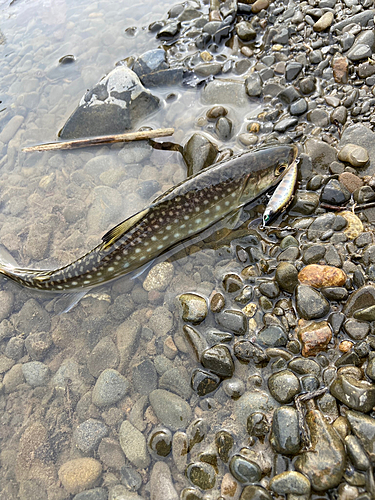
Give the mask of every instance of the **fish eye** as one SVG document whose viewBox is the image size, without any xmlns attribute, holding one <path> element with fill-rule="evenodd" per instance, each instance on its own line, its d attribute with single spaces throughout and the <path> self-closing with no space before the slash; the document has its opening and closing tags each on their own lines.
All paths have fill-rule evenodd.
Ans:
<svg viewBox="0 0 375 500">
<path fill-rule="evenodd" d="M 278 165 L 275 170 L 275 174 L 277 175 L 281 175 L 286 169 L 287 168 L 286 164 L 280 164 L 282 165 Z"/>
</svg>

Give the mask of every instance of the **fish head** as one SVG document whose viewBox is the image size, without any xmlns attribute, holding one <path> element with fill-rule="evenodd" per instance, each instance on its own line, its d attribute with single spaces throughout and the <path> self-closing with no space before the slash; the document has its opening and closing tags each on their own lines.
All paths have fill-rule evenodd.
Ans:
<svg viewBox="0 0 375 500">
<path fill-rule="evenodd" d="M 249 173 L 245 177 L 243 187 L 239 202 L 244 205 L 267 191 L 279 183 L 289 170 L 291 166 L 296 159 L 298 154 L 298 148 L 294 145 L 281 145 L 260 149 L 255 152 L 253 158 L 249 158 L 249 165 L 247 167 Z"/>
</svg>

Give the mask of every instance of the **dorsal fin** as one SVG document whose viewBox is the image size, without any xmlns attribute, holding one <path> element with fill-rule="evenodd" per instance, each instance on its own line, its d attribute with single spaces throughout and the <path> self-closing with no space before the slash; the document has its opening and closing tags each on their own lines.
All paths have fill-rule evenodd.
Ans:
<svg viewBox="0 0 375 500">
<path fill-rule="evenodd" d="M 102 237 L 103 243 L 101 249 L 104 250 L 112 245 L 116 241 L 120 238 L 149 212 L 150 208 L 146 208 L 146 209 L 132 216 L 119 224 L 110 230 Z"/>
</svg>

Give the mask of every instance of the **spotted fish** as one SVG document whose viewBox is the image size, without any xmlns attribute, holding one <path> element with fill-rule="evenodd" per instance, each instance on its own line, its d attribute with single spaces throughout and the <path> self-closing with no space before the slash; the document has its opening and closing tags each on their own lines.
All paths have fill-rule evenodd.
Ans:
<svg viewBox="0 0 375 500">
<path fill-rule="evenodd" d="M 296 159 L 291 165 L 287 173 L 286 173 L 274 192 L 267 205 L 263 214 L 263 226 L 268 224 L 284 210 L 285 210 L 291 201 L 292 201 L 295 188 L 297 181 L 298 171 Z"/>
<path fill-rule="evenodd" d="M 90 252 L 69 265 L 53 270 L 21 269 L 6 263 L 0 264 L 0 273 L 26 287 L 55 292 L 68 292 L 91 288 L 138 269 L 181 242 L 193 237 L 267 191 L 280 181 L 297 156 L 297 147 L 289 145 L 280 145 L 242 154 L 223 161 L 192 176 L 175 186 L 153 201 L 151 205 L 116 226 L 104 235 L 100 244 Z"/>
</svg>

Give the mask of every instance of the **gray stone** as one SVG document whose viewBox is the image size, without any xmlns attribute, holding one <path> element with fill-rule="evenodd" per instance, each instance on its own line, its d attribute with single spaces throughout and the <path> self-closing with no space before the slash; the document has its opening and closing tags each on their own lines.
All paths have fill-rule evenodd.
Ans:
<svg viewBox="0 0 375 500">
<path fill-rule="evenodd" d="M 100 442 L 108 433 L 108 427 L 101 421 L 90 418 L 84 422 L 79 425 L 75 430 L 73 434 L 73 440 L 78 449 L 82 451 L 84 454 L 88 454 L 94 451 L 98 446 Z"/>
<path fill-rule="evenodd" d="M 296 115 L 298 116 L 306 112 L 307 110 L 307 101 L 303 98 L 301 98 L 291 104 L 289 110 L 291 115 Z"/>
<path fill-rule="evenodd" d="M 257 338 L 258 342 L 268 347 L 281 347 L 287 345 L 287 336 L 283 328 L 275 325 L 271 325 L 262 329 L 258 334 Z"/>
<path fill-rule="evenodd" d="M 332 30 L 336 31 L 340 31 L 344 28 L 350 24 L 359 24 L 362 26 L 366 26 L 369 21 L 374 18 L 375 10 L 368 9 L 350 16 L 332 26 Z"/>
<path fill-rule="evenodd" d="M 244 335 L 247 330 L 247 319 L 245 314 L 238 310 L 225 310 L 215 315 L 215 319 L 218 325 L 224 329 L 224 330 L 228 330 L 236 335 Z"/>
<path fill-rule="evenodd" d="M 370 412 L 375 405 L 375 385 L 363 380 L 357 380 L 353 377 L 349 375 L 340 375 L 332 382 L 330 389 L 331 394 L 350 408 L 365 413 Z"/>
<path fill-rule="evenodd" d="M 10 338 L 7 344 L 4 352 L 7 357 L 15 360 L 16 361 L 23 357 L 25 348 L 25 342 L 23 338 L 19 337 L 14 337 Z"/>
<path fill-rule="evenodd" d="M 187 322 L 191 322 L 193 324 L 197 324 L 202 322 L 206 317 L 208 313 L 208 307 L 205 298 L 197 294 L 191 293 L 185 293 L 178 297 L 179 302 L 182 308 L 182 319 Z"/>
<path fill-rule="evenodd" d="M 335 149 L 331 146 L 324 142 L 316 139 L 308 139 L 305 144 L 305 150 L 306 154 L 310 156 L 312 161 L 312 165 L 314 172 L 321 174 L 326 174 L 328 170 L 329 166 L 332 162 L 337 160 L 337 153 Z"/>
<path fill-rule="evenodd" d="M 161 389 L 156 389 L 150 393 L 149 397 L 151 405 L 155 414 L 160 422 L 170 428 L 171 430 L 186 429 L 187 426 L 192 416 L 191 407 L 182 398 L 168 391 Z"/>
<path fill-rule="evenodd" d="M 346 412 L 346 416 L 349 422 L 352 431 L 362 444 L 365 450 L 368 454 L 372 464 L 372 466 L 375 462 L 375 419 L 369 416 L 362 413 L 355 411 L 349 410 Z"/>
<path fill-rule="evenodd" d="M 255 483 L 259 481 L 261 477 L 261 470 L 258 464 L 253 461 L 242 456 L 236 453 L 230 460 L 229 464 L 229 468 L 231 473 L 240 483 L 244 484 L 251 483 Z"/>
<path fill-rule="evenodd" d="M 14 296 L 12 292 L 3 290 L 1 291 L 0 292 L 0 322 L 9 317 L 9 316 L 12 311 L 14 303 Z"/>
<path fill-rule="evenodd" d="M 109 74 L 102 78 L 94 88 L 88 91 L 80 101 L 79 105 L 67 121 L 58 135 L 63 139 L 71 139 L 85 137 L 115 134 L 120 134 L 131 128 L 135 127 L 136 123 L 156 110 L 159 105 L 159 99 L 144 88 L 136 74 L 126 66 L 121 65 L 114 68 Z"/>
<path fill-rule="evenodd" d="M 300 392 L 300 385 L 299 380 L 293 372 L 289 370 L 282 370 L 271 375 L 268 380 L 268 385 L 271 395 L 279 402 L 283 404 L 292 401 L 295 396 Z"/>
<path fill-rule="evenodd" d="M 365 338 L 368 334 L 370 330 L 370 326 L 369 323 L 350 318 L 344 324 L 344 328 L 346 332 L 352 339 L 356 340 L 360 340 Z"/>
<path fill-rule="evenodd" d="M 357 437 L 352 435 L 348 435 L 345 439 L 346 446 L 349 457 L 355 468 L 362 471 L 366 471 L 370 469 L 371 464 L 361 444 L 361 443 Z"/>
<path fill-rule="evenodd" d="M 294 454 L 298 453 L 301 447 L 299 424 L 298 423 L 298 415 L 296 409 L 290 406 L 281 406 L 274 411 L 272 423 L 272 430 L 270 440 L 271 444 L 278 453 L 287 454 Z"/>
<path fill-rule="evenodd" d="M 128 421 L 126 419 L 121 425 L 119 433 L 119 438 L 121 447 L 127 459 L 135 466 L 141 468 L 147 468 L 150 462 L 150 457 L 147 448 L 146 440 L 143 434 Z"/>
<path fill-rule="evenodd" d="M 100 375 L 94 387 L 92 395 L 92 402 L 97 406 L 101 407 L 114 404 L 121 400 L 127 394 L 129 387 L 129 381 L 117 371 L 113 369 L 105 369 Z"/>
<path fill-rule="evenodd" d="M 25 346 L 28 353 L 32 360 L 41 361 L 49 351 L 52 345 L 52 341 L 50 333 L 45 332 L 36 332 L 30 334 L 25 341 Z"/>
<path fill-rule="evenodd" d="M 333 205 L 343 205 L 350 199 L 351 195 L 349 191 L 336 179 L 332 179 L 323 187 L 320 198 L 321 202 Z"/>
<path fill-rule="evenodd" d="M 113 469 L 118 470 L 125 468 L 125 458 L 121 447 L 117 440 L 110 438 L 103 437 L 100 442 L 98 450 L 98 455 L 102 463 L 106 466 Z"/>
<path fill-rule="evenodd" d="M 292 293 L 296 287 L 298 283 L 298 272 L 296 268 L 293 264 L 286 262 L 281 262 L 277 267 L 276 271 L 275 278 L 279 286 L 284 290 L 288 292 Z"/>
<path fill-rule="evenodd" d="M 324 316 L 329 312 L 330 306 L 328 302 L 321 293 L 309 286 L 305 285 L 299 285 L 296 289 L 296 306 L 297 310 L 301 317 L 305 319 L 315 319 L 320 318 Z"/>
<path fill-rule="evenodd" d="M 229 140 L 232 136 L 233 124 L 231 120 L 226 117 L 220 117 L 217 121 L 215 127 L 215 131 L 220 139 L 223 141 Z"/>
<path fill-rule="evenodd" d="M 31 361 L 22 365 L 22 371 L 24 376 L 27 383 L 33 387 L 42 386 L 47 384 L 49 380 L 50 372 L 48 366 L 38 361 Z"/>
<path fill-rule="evenodd" d="M 375 133 L 366 126 L 361 123 L 357 123 L 350 126 L 345 129 L 341 137 L 339 145 L 340 149 L 347 144 L 352 144 L 360 146 L 365 149 L 368 153 L 370 161 L 368 165 L 361 171 L 361 175 L 373 175 L 375 172 Z"/>
<path fill-rule="evenodd" d="M 232 377 L 234 370 L 234 363 L 230 352 L 227 346 L 218 344 L 206 350 L 202 353 L 201 362 L 204 367 L 220 377 L 225 378 Z"/>
<path fill-rule="evenodd" d="M 23 306 L 19 313 L 15 315 L 13 315 L 13 319 L 15 327 L 20 333 L 29 334 L 32 332 L 41 331 L 50 331 L 51 324 L 49 315 L 45 309 L 43 309 L 35 299 L 29 299 Z"/>
<path fill-rule="evenodd" d="M 290 117 L 288 118 L 284 118 L 277 122 L 274 127 L 274 130 L 278 132 L 284 132 L 288 129 L 297 125 L 298 123 L 298 119 L 296 118 Z"/>
<path fill-rule="evenodd" d="M 285 495 L 291 495 L 296 496 L 309 497 L 311 488 L 310 482 L 304 475 L 298 472 L 294 471 L 287 471 L 273 477 L 270 482 L 270 489 L 275 493 L 280 496 Z"/>
<path fill-rule="evenodd" d="M 354 62 L 369 58 L 372 54 L 372 52 L 371 48 L 367 45 L 359 43 L 358 45 L 357 43 L 348 51 L 347 56 L 350 60 Z"/>
</svg>

